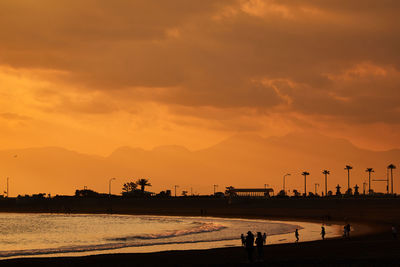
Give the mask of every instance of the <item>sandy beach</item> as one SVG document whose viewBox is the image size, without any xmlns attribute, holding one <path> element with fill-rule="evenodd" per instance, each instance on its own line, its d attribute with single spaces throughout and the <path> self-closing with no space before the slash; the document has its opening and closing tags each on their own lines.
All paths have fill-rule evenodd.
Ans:
<svg viewBox="0 0 400 267">
<path fill-rule="evenodd" d="M 37 264 L 41 266 L 290 266 L 399 266 L 400 262 L 400 241 L 392 239 L 390 233 L 384 233 L 380 232 L 372 234 L 363 234 L 352 237 L 348 240 L 344 239 L 330 239 L 323 241 L 317 241 L 276 245 L 271 245 L 264 248 L 264 262 L 247 263 L 245 248 L 239 247 L 204 250 L 172 251 L 153 253 L 110 254 L 80 257 L 42 258 L 29 258 L 5 260 L 1 262 L 2 266 L 29 266 L 33 264 Z"/>
<path fill-rule="evenodd" d="M 219 212 L 224 204 L 210 206 L 197 201 L 188 203 L 200 203 L 202 207 L 206 206 L 210 216 L 274 219 L 336 224 L 343 225 L 349 221 L 354 229 L 350 239 L 336 238 L 316 241 L 273 245 L 269 245 L 264 248 L 264 258 L 262 262 L 248 263 L 246 252 L 243 247 L 235 247 L 200 250 L 170 251 L 150 253 L 131 253 L 119 254 L 104 252 L 107 254 L 78 257 L 51 257 L 10 259 L 1 261 L 1 266 L 25 266 L 35 264 L 43 266 L 400 266 L 400 240 L 393 240 L 391 233 L 391 224 L 398 222 L 397 201 L 367 201 L 363 202 L 357 201 L 356 207 L 354 200 L 344 201 L 345 200 L 333 201 L 328 205 L 322 201 L 283 201 L 239 203 L 230 206 L 228 212 Z M 175 202 L 171 205 L 161 207 L 165 211 L 170 211 L 163 215 L 188 215 L 188 209 L 183 209 L 179 212 L 182 205 L 187 206 L 187 202 Z M 122 207 L 114 206 L 114 210 L 121 209 L 120 213 L 145 214 L 142 210 L 133 209 L 122 213 Z M 322 212 L 321 204 L 330 207 Z M 283 217 L 274 211 L 289 214 Z M 197 210 L 198 206 L 191 206 L 191 210 Z M 156 204 L 146 203 L 148 208 Z M 153 210 L 152 214 L 164 212 Z M 330 214 L 329 218 L 323 214 Z M 366 216 L 367 212 L 372 216 Z"/>
</svg>

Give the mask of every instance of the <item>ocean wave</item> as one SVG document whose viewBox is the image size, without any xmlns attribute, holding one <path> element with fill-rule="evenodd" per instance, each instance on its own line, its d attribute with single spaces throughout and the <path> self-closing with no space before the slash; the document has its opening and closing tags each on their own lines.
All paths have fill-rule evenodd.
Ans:
<svg viewBox="0 0 400 267">
<path fill-rule="evenodd" d="M 74 253 L 78 253 L 96 251 L 120 249 L 124 248 L 133 247 L 142 247 L 162 245 L 186 244 L 223 241 L 236 240 L 239 238 L 215 238 L 217 239 L 199 240 L 175 241 L 164 241 L 145 244 L 131 243 L 113 243 L 93 245 L 83 246 L 78 246 L 64 247 L 43 249 L 21 250 L 4 251 L 0 251 L 0 258 L 24 257 L 29 256 L 36 256 L 53 254 Z"/>
<path fill-rule="evenodd" d="M 144 234 L 125 237 L 121 237 L 109 239 L 106 240 L 111 241 L 121 241 L 140 240 L 144 240 L 161 239 L 170 238 L 188 235 L 199 234 L 208 232 L 212 232 L 219 231 L 226 228 L 227 227 L 222 225 L 211 223 L 195 223 L 196 227 L 185 229 L 173 230 L 160 233 L 148 234 Z"/>
<path fill-rule="evenodd" d="M 50 254 L 73 253 L 118 249 L 130 247 L 138 247 L 160 245 L 183 244 L 189 243 L 212 242 L 229 240 L 233 240 L 233 238 L 225 238 L 201 240 L 173 241 L 168 241 L 170 238 L 203 233 L 219 231 L 226 228 L 225 226 L 212 223 L 195 223 L 196 227 L 180 230 L 173 230 L 160 233 L 139 235 L 106 239 L 106 241 L 111 243 L 92 245 L 71 246 L 54 248 L 40 249 L 15 250 L 7 251 L 0 251 L 0 258 L 5 258 L 27 256 L 36 256 Z M 137 242 L 141 240 L 158 240 L 158 242 L 145 243 Z M 166 239 L 166 242 L 161 240 Z"/>
</svg>

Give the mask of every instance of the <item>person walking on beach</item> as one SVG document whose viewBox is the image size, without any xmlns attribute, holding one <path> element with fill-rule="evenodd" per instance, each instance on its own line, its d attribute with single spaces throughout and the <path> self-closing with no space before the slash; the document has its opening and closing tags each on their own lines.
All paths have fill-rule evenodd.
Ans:
<svg viewBox="0 0 400 267">
<path fill-rule="evenodd" d="M 392 226 L 392 233 L 393 239 L 395 239 L 396 241 L 397 237 L 397 229 L 393 224 Z"/>
<path fill-rule="evenodd" d="M 299 236 L 298 229 L 295 230 L 295 235 L 296 241 L 294 242 L 298 243 L 299 239 Z"/>
<path fill-rule="evenodd" d="M 266 244 L 267 234 L 264 232 L 263 237 L 263 242 L 265 246 Z"/>
<path fill-rule="evenodd" d="M 261 233 L 262 232 L 257 232 L 257 237 L 255 242 L 256 244 L 258 257 L 258 261 L 262 261 L 264 260 L 263 255 L 263 251 L 264 239 Z"/>
<path fill-rule="evenodd" d="M 245 246 L 248 256 L 248 260 L 249 262 L 253 262 L 253 258 L 254 242 L 254 236 L 251 231 L 248 231 L 245 241 Z"/>
<path fill-rule="evenodd" d="M 346 230 L 345 229 L 346 237 L 349 238 L 350 238 L 350 233 L 351 229 L 350 224 L 348 224 L 345 226 Z"/>
<path fill-rule="evenodd" d="M 242 247 L 243 245 L 244 247 L 246 242 L 244 234 L 241 234 Z"/>
<path fill-rule="evenodd" d="M 325 236 L 326 232 L 325 233 L 325 228 L 323 225 L 321 228 L 321 234 L 322 240 L 325 240 Z"/>
</svg>

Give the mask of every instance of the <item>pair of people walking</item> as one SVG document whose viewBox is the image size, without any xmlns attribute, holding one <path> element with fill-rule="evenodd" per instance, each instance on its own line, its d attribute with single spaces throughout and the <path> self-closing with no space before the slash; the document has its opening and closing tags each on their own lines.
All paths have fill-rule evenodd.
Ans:
<svg viewBox="0 0 400 267">
<path fill-rule="evenodd" d="M 248 231 L 247 235 L 245 238 L 243 234 L 241 235 L 242 243 L 245 247 L 247 252 L 248 260 L 249 262 L 253 262 L 254 244 L 255 243 L 256 244 L 257 252 L 257 260 L 259 261 L 263 261 L 263 247 L 266 242 L 266 234 L 262 235 L 261 232 L 257 232 L 257 237 L 255 238 L 252 232 Z"/>
</svg>

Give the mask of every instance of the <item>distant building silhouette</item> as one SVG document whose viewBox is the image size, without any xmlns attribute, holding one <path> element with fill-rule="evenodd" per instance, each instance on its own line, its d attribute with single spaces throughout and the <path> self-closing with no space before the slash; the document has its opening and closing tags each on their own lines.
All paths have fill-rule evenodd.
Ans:
<svg viewBox="0 0 400 267">
<path fill-rule="evenodd" d="M 243 189 L 245 188 L 240 188 L 228 187 L 226 191 L 226 194 L 231 197 L 270 197 L 270 193 L 272 193 L 275 191 L 271 188 L 249 188 Z"/>
<path fill-rule="evenodd" d="M 336 186 L 336 196 L 341 196 L 342 194 L 340 190 L 341 188 L 339 184 Z"/>
<path fill-rule="evenodd" d="M 356 184 L 354 188 L 354 195 L 357 196 L 359 195 L 359 186 Z"/>
</svg>

